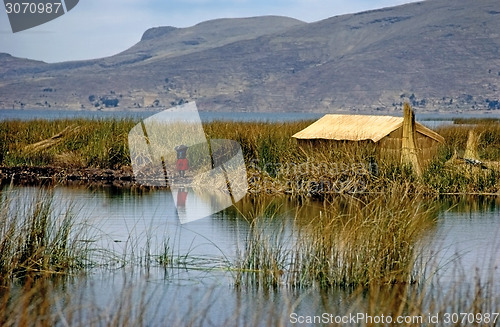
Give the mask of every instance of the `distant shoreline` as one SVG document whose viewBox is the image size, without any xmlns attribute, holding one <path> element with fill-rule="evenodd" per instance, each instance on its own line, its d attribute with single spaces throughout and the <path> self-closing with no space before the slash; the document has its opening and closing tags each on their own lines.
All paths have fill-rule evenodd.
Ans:
<svg viewBox="0 0 500 327">
<path fill-rule="evenodd" d="M 13 120 L 19 120 L 26 121 L 38 119 L 47 120 L 76 119 L 127 119 L 138 120 L 143 119 L 160 112 L 166 108 L 144 109 L 140 110 L 134 109 L 117 110 L 115 109 L 95 110 L 41 109 L 4 109 L 0 108 L 0 121 Z M 219 111 L 200 111 L 200 117 L 203 122 L 209 122 L 219 120 L 223 120 L 244 122 L 255 121 L 284 122 L 304 120 L 316 120 L 326 114 L 348 114 L 371 115 L 379 115 L 402 116 L 402 111 L 387 110 L 383 111 L 340 111 L 333 110 L 329 112 L 258 112 L 250 111 L 246 112 L 242 111 L 229 112 Z M 421 111 L 417 108 L 415 111 L 417 120 L 424 121 L 435 120 L 474 119 L 491 118 L 500 120 L 500 110 L 485 110 L 470 112 L 454 111 L 456 112 L 442 111 Z"/>
</svg>

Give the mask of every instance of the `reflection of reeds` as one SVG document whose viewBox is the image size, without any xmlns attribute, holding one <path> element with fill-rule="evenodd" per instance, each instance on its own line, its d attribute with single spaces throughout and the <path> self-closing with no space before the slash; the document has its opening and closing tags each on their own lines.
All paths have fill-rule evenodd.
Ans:
<svg viewBox="0 0 500 327">
<path fill-rule="evenodd" d="M 254 219 L 237 267 L 238 272 L 236 280 L 237 285 L 250 282 L 251 286 L 256 283 L 268 287 L 276 287 L 282 284 L 300 288 L 317 286 L 321 287 L 344 286 L 348 287 L 390 284 L 403 284 L 415 282 L 412 277 L 412 273 L 416 258 L 415 248 L 418 240 L 432 223 L 431 211 L 418 203 L 413 195 L 402 189 L 398 189 L 391 192 L 373 197 L 363 198 L 348 197 L 328 203 L 319 216 L 305 223 L 297 221 L 301 225 L 294 234 L 288 236 L 283 225 L 278 230 L 275 222 L 265 217 Z"/>
<path fill-rule="evenodd" d="M 431 274 L 443 267 L 433 266 L 432 258 L 422 263 L 428 274 L 423 276 L 417 261 L 421 254 L 416 244 L 433 225 L 433 212 L 417 197 L 406 189 L 398 188 L 389 193 L 372 196 L 339 196 L 322 205 L 320 214 L 310 214 L 290 220 L 279 216 L 281 201 L 266 203 L 254 202 L 248 218 L 250 231 L 242 246 L 239 257 L 218 262 L 215 269 L 213 258 L 197 258 L 190 254 L 176 254 L 169 239 L 161 243 L 161 249 L 155 248 L 154 236 L 149 234 L 144 249 L 131 239 L 123 266 L 139 265 L 151 273 L 156 263 L 169 269 L 164 284 L 171 285 L 176 267 L 219 277 L 224 269 L 231 268 L 237 287 L 231 291 L 223 285 L 225 297 L 234 295 L 234 306 L 220 310 L 219 299 L 209 288 L 201 287 L 204 297 L 194 293 L 200 288 L 179 288 L 179 293 L 163 298 L 155 298 L 165 285 L 157 279 L 136 281 L 134 273 L 124 272 L 127 277 L 116 293 L 103 300 L 98 290 L 85 293 L 69 279 L 63 280 L 51 277 L 76 270 L 98 253 L 75 243 L 74 221 L 70 211 L 63 211 L 58 221 L 51 220 L 54 202 L 50 192 L 42 192 L 23 213 L 13 198 L 2 198 L 1 213 L 2 250 L 1 257 L 3 268 L 15 246 L 8 246 L 6 235 L 16 235 L 22 230 L 25 241 L 13 236 L 14 244 L 44 244 L 31 256 L 29 272 L 26 265 L 9 268 L 12 276 L 23 277 L 0 287 L 0 326 L 135 326 L 168 325 L 273 326 L 290 324 L 290 314 L 305 304 L 302 314 L 325 312 L 340 315 L 363 313 L 373 316 L 413 316 L 428 319 L 429 315 L 439 314 L 441 323 L 446 313 L 461 312 L 484 316 L 497 310 L 500 303 L 495 257 L 488 268 L 490 275 L 473 272 L 476 276 L 473 283 L 460 279 L 451 284 L 442 283 Z M 338 290 L 351 299 L 346 303 L 337 302 Z M 456 325 L 494 325 L 483 320 L 483 323 L 468 323 Z M 20 255 L 10 257 L 11 263 L 21 262 Z M 457 267 L 450 268 L 466 273 L 457 258 Z M 45 241 L 40 239 L 44 225 L 47 232 Z M 309 294 L 322 294 L 312 298 L 316 302 L 311 306 Z M 357 325 L 366 326 L 371 324 L 361 320 Z M 19 226 L 14 226 L 14 217 L 18 218 Z M 71 268 L 66 262 L 79 263 Z M 70 248 L 74 255 L 64 255 Z M 22 245 L 19 249 L 36 247 Z M 197 286 L 201 280 L 192 280 Z M 80 260 L 72 261 L 75 254 Z M 11 278 L 2 271 L 3 277 Z"/>
<path fill-rule="evenodd" d="M 180 287 L 173 292 L 165 285 L 172 285 L 169 279 L 162 285 L 156 280 L 126 278 L 109 293 L 103 294 L 95 286 L 72 284 L 67 287 L 47 278 L 28 280 L 20 287 L 3 289 L 0 295 L 0 322 L 2 326 L 193 326 L 286 326 L 294 324 L 294 319 L 299 316 L 320 316 L 325 312 L 331 320 L 323 321 L 323 325 L 342 325 L 338 318 L 354 316 L 356 320 L 344 325 L 363 326 L 498 326 L 498 308 L 500 298 L 495 288 L 496 281 L 493 272 L 486 281 L 477 276 L 473 282 L 458 280 L 452 285 L 442 285 L 437 280 L 434 284 L 418 285 L 406 284 L 378 285 L 341 291 L 327 292 L 317 289 L 306 291 L 284 290 L 280 292 L 236 289 L 230 291 L 222 286 L 224 296 L 220 296 L 221 287 Z M 375 319 L 380 320 L 383 314 L 385 323 L 374 323 Z"/>
<path fill-rule="evenodd" d="M 75 228 L 73 212 L 69 208 L 58 217 L 55 216 L 53 197 L 50 191 L 41 191 L 24 209 L 25 202 L 21 199 L 19 194 L 15 195 L 9 194 L 14 191 L 8 191 L 0 197 L 0 271 L 2 283 L 7 283 L 13 278 L 23 278 L 31 274 L 40 275 L 52 275 L 67 274 L 84 267 L 88 262 L 88 243 L 78 240 L 81 231 Z"/>
<path fill-rule="evenodd" d="M 481 273 L 479 269 L 465 272 L 459 258 L 451 269 L 467 274 L 469 278 L 459 277 L 453 281 L 444 282 L 435 276 L 426 276 L 428 282 L 417 285 L 405 284 L 386 286 L 370 286 L 367 290 L 363 290 L 363 296 L 366 300 L 365 304 L 355 306 L 354 310 L 364 310 L 373 316 L 388 312 L 393 321 L 397 319 L 407 319 L 404 325 L 455 326 L 492 326 L 497 325 L 500 318 L 497 312 L 500 301 L 496 268 L 486 265 Z M 436 267 L 437 271 L 443 267 Z M 370 325 L 368 322 L 361 325 Z M 485 277 L 485 271 L 489 271 Z M 356 296 L 362 294 L 357 292 Z M 427 263 L 432 265 L 432 261 Z"/>
</svg>

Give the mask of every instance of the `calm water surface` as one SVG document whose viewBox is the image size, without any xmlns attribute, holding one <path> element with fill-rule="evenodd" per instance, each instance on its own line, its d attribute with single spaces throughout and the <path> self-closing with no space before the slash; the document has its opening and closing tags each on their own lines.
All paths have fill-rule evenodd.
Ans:
<svg viewBox="0 0 500 327">
<path fill-rule="evenodd" d="M 81 118 L 90 119 L 119 119 L 128 118 L 136 120 L 144 119 L 157 113 L 165 109 L 135 111 L 105 110 L 98 111 L 82 110 L 48 110 L 26 109 L 0 109 L 0 121 L 5 120 L 24 120 L 43 119 L 48 120 Z M 207 122 L 217 120 L 242 121 L 258 121 L 281 122 L 307 120 L 317 120 L 327 113 L 297 112 L 218 112 L 200 111 L 200 117 L 202 121 Z M 416 119 L 428 127 L 433 128 L 444 125 L 453 124 L 453 119 L 460 118 L 493 118 L 500 119 L 500 113 L 424 113 L 420 114 L 416 112 Z M 375 112 L 368 114 L 402 116 L 402 112 Z M 346 114 L 346 112 L 327 112 L 334 113 Z"/>
<path fill-rule="evenodd" d="M 258 214 L 293 221 L 295 217 L 306 220 L 319 214 L 322 205 L 312 202 L 299 208 L 298 203 L 286 198 L 244 199 L 237 206 L 187 224 L 180 224 L 174 204 L 172 194 L 168 191 L 155 191 L 145 192 L 108 188 L 92 189 L 60 186 L 55 188 L 54 199 L 57 209 L 55 214 L 61 214 L 70 207 L 79 221 L 88 225 L 86 239 L 94 242 L 95 246 L 113 251 L 117 257 L 139 257 L 149 252 L 155 255 L 167 239 L 174 255 L 187 255 L 184 265 L 175 269 L 147 268 L 145 264 L 131 265 L 121 269 L 119 263 L 106 268 L 94 270 L 90 276 L 78 278 L 66 286 L 80 299 L 86 299 L 103 308 L 113 306 L 114 302 L 128 292 L 138 301 L 145 298 L 149 299 L 148 314 L 153 325 L 166 317 L 179 319 L 179 323 L 201 310 L 214 325 L 230 323 L 234 314 L 241 319 L 257 319 L 254 313 L 276 312 L 287 322 L 288 308 L 294 307 L 297 312 L 319 313 L 350 308 L 352 300 L 346 292 L 332 291 L 325 294 L 312 290 L 304 291 L 282 290 L 277 293 L 235 288 L 232 273 L 227 271 L 227 263 L 236 258 L 249 231 L 249 221 Z M 473 285 L 477 274 L 495 279 L 496 284 L 499 280 L 497 267 L 500 263 L 500 200 L 496 198 L 446 198 L 441 200 L 437 223 L 422 242 L 428 267 L 439 266 L 438 275 L 443 285 L 457 283 L 461 285 Z M 4 187 L 1 195 L 26 201 L 38 193 L 40 189 L 33 187 Z M 194 193 L 187 193 L 187 203 L 203 203 Z M 200 266 L 205 269 L 189 269 Z M 293 301 L 297 301 L 297 306 L 293 307 Z"/>
</svg>

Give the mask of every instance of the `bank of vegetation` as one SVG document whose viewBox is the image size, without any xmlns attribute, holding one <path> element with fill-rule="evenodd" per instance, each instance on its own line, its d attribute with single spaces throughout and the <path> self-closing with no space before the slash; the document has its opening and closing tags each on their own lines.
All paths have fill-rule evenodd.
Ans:
<svg viewBox="0 0 500 327">
<path fill-rule="evenodd" d="M 325 144 L 315 147 L 302 147 L 290 136 L 312 123 L 307 121 L 279 123 L 259 122 L 228 122 L 222 121 L 206 123 L 204 127 L 208 138 L 231 139 L 240 143 L 248 170 L 250 192 L 284 193 L 324 197 L 328 193 L 349 193 L 382 192 L 396 184 L 402 185 L 407 184 L 431 194 L 456 193 L 497 193 L 500 189 L 500 122 L 493 120 L 475 120 L 469 122 L 461 120 L 459 124 L 441 127 L 437 130 L 446 140 L 439 153 L 420 178 L 415 176 L 409 167 L 404 167 L 394 162 L 385 162 L 377 159 L 376 147 L 371 144 Z M 137 122 L 130 120 L 90 120 L 77 119 L 48 121 L 43 120 L 25 121 L 0 121 L 0 167 L 47 167 L 81 169 L 124 170 L 130 172 L 130 160 L 127 140 L 128 132 Z M 474 145 L 478 162 L 464 161 L 470 130 L 478 137 Z"/>
</svg>

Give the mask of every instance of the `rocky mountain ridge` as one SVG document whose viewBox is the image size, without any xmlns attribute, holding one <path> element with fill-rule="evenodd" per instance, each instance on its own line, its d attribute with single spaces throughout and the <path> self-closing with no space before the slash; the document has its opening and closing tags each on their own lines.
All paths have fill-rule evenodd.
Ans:
<svg viewBox="0 0 500 327">
<path fill-rule="evenodd" d="M 101 109 L 138 109 L 148 107 L 168 107 L 188 101 L 196 101 L 200 110 L 221 111 L 306 112 L 366 112 L 399 110 L 403 101 L 410 101 L 419 112 L 446 111 L 467 112 L 500 110 L 500 6 L 496 0 L 429 0 L 400 6 L 334 17 L 312 23 L 306 23 L 287 17 L 270 16 L 235 19 L 219 19 L 201 23 L 190 28 L 158 27 L 147 30 L 137 44 L 123 52 L 107 58 L 50 64 L 0 54 L 0 108 L 56 108 L 92 110 Z"/>
</svg>

